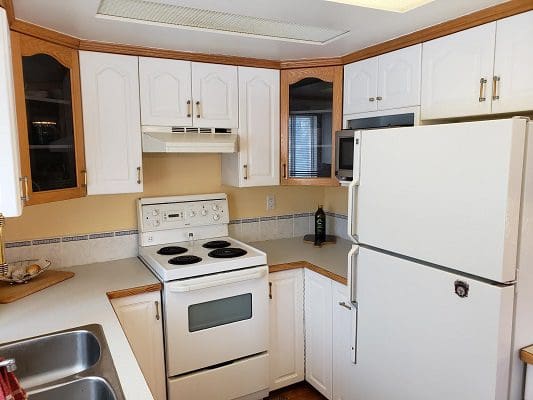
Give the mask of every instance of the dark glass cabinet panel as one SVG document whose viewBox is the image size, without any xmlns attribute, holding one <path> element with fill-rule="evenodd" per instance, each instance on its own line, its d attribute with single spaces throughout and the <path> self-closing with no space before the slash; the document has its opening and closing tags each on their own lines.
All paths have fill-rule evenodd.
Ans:
<svg viewBox="0 0 533 400">
<path fill-rule="evenodd" d="M 36 54 L 22 57 L 28 137 L 32 183 L 32 192 L 36 192 L 77 187 L 77 177 L 71 87 L 71 71 L 48 54 Z"/>
</svg>

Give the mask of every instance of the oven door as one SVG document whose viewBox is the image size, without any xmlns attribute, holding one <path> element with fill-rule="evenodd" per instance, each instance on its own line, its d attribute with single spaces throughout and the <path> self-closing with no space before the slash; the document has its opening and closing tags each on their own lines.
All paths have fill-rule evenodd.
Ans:
<svg viewBox="0 0 533 400">
<path fill-rule="evenodd" d="M 268 350 L 268 266 L 256 267 L 177 281 L 173 281 L 165 284 L 165 318 L 167 373 L 170 377 L 223 363 L 263 352 Z"/>
</svg>

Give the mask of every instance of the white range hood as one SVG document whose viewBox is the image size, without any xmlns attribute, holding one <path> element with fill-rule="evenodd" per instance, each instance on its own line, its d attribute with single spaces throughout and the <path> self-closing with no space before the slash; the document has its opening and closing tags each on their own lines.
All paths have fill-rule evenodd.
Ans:
<svg viewBox="0 0 533 400">
<path fill-rule="evenodd" d="M 143 126 L 142 142 L 144 153 L 234 153 L 238 151 L 238 135 L 231 132 L 231 130 L 224 130 L 224 132 L 218 132 L 214 129 L 198 128 L 180 128 Z"/>
</svg>

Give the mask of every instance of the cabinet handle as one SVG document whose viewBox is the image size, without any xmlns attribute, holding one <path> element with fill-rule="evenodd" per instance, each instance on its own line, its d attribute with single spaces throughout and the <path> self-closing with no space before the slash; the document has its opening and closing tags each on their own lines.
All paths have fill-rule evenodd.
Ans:
<svg viewBox="0 0 533 400">
<path fill-rule="evenodd" d="M 287 173 L 287 164 L 283 163 L 285 164 L 282 164 L 283 174 L 283 179 L 287 179 L 288 174 Z"/>
<path fill-rule="evenodd" d="M 187 117 L 190 118 L 192 114 L 192 104 L 191 100 L 188 100 L 187 103 Z"/>
<path fill-rule="evenodd" d="M 347 304 L 345 304 L 347 303 L 343 301 L 338 303 L 338 304 L 340 304 L 338 305 L 345 308 L 349 310 L 352 310 L 352 307 Z"/>
<path fill-rule="evenodd" d="M 370 102 L 374 102 L 375 100 L 375 98 L 374 97 L 370 97 L 369 100 Z"/>
<path fill-rule="evenodd" d="M 199 118 L 201 118 L 201 108 L 200 101 L 197 101 L 196 103 L 197 113 L 196 117 Z"/>
<path fill-rule="evenodd" d="M 159 302 L 157 301 L 155 301 L 156 315 L 156 320 L 160 320 L 159 306 Z"/>
<path fill-rule="evenodd" d="M 28 177 L 26 176 L 19 178 L 22 183 L 23 183 L 23 192 L 21 198 L 22 201 L 27 202 L 31 199 L 30 198 L 28 186 Z"/>
<path fill-rule="evenodd" d="M 269 299 L 272 299 L 273 298 L 272 293 L 272 282 L 269 282 Z"/>
<path fill-rule="evenodd" d="M 487 79 L 483 78 L 480 79 L 479 98 L 479 102 L 483 102 L 486 101 L 485 92 L 486 87 Z"/>
<path fill-rule="evenodd" d="M 247 166 L 245 163 L 243 166 L 244 174 L 244 175 L 243 179 L 247 180 L 248 179 L 248 175 Z"/>
<path fill-rule="evenodd" d="M 381 96 L 377 96 L 376 99 L 377 101 L 381 101 L 382 99 L 382 97 Z"/>
<path fill-rule="evenodd" d="M 88 183 L 87 170 L 82 170 L 81 172 L 83 175 L 83 180 L 82 187 L 88 188 L 87 187 Z"/>
<path fill-rule="evenodd" d="M 494 100 L 498 100 L 499 98 L 498 90 L 499 88 L 500 77 L 498 76 L 493 76 L 493 82 L 492 95 L 492 99 Z"/>
<path fill-rule="evenodd" d="M 137 184 L 141 184 L 142 180 L 141 182 L 141 167 L 137 167 Z"/>
</svg>

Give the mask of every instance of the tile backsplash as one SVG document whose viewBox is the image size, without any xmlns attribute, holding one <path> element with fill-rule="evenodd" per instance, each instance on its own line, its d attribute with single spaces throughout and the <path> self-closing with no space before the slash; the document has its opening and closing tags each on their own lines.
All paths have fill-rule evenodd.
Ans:
<svg viewBox="0 0 533 400">
<path fill-rule="evenodd" d="M 61 237 L 47 238 L 13 242 L 6 243 L 6 256 L 8 261 L 43 258 L 51 260 L 55 268 L 65 267 L 102 262 L 131 257 L 136 257 L 138 253 L 138 230 L 124 230 L 122 231 L 93 233 Z M 298 213 L 271 217 L 262 217 L 231 220 L 229 226 L 229 236 L 245 242 L 249 242 L 297 237 L 314 232 L 314 213 Z M 347 239 L 347 216 L 326 211 L 326 233 Z"/>
</svg>

